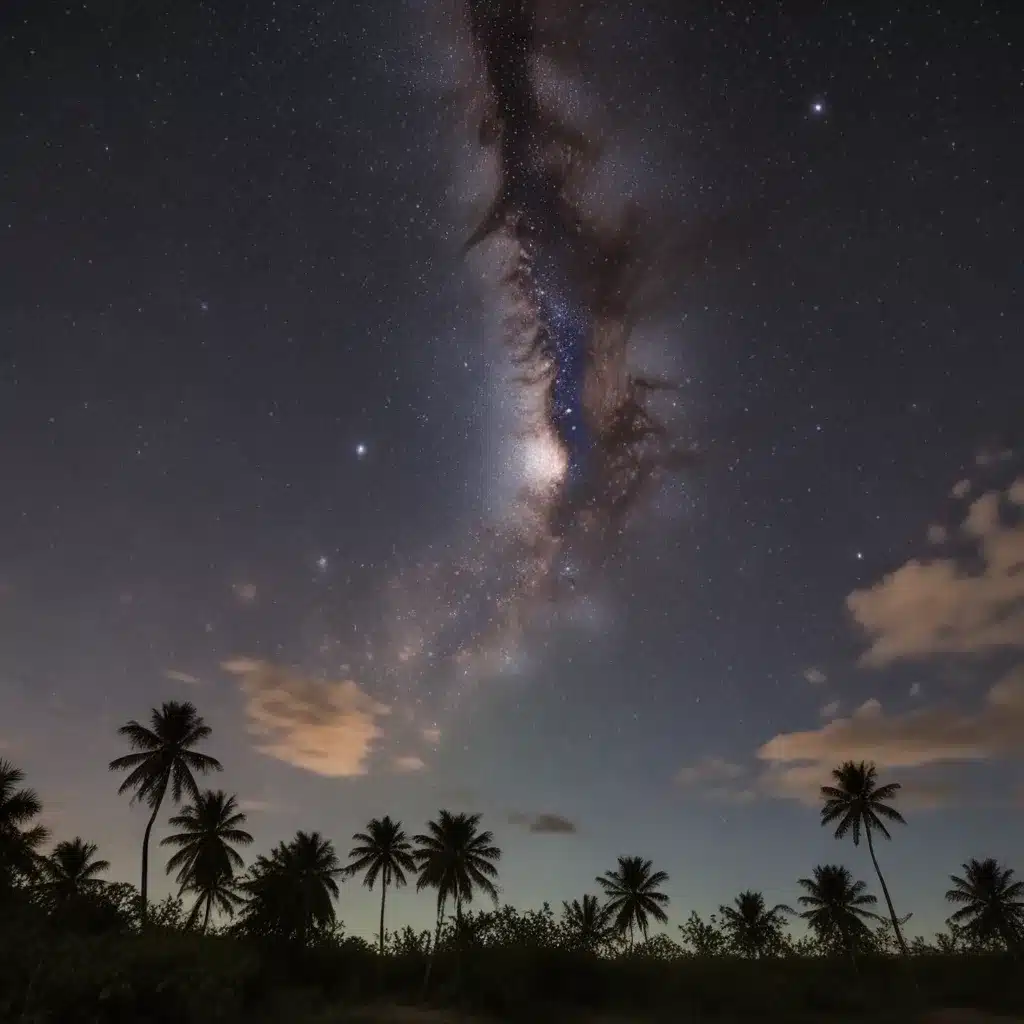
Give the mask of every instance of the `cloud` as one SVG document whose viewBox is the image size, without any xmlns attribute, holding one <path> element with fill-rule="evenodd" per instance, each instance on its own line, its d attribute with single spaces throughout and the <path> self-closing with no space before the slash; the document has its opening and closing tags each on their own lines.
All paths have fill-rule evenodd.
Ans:
<svg viewBox="0 0 1024 1024">
<path fill-rule="evenodd" d="M 426 727 L 421 730 L 421 734 L 424 741 L 435 746 L 440 742 L 441 732 L 439 728 L 433 727 Z"/>
<path fill-rule="evenodd" d="M 968 495 L 971 489 L 971 483 L 969 479 L 963 479 L 954 484 L 949 496 L 955 499 L 963 499 Z"/>
<path fill-rule="evenodd" d="M 278 810 L 278 805 L 268 801 L 256 799 L 244 799 L 239 801 L 238 808 L 245 813 L 270 813 Z"/>
<path fill-rule="evenodd" d="M 949 762 L 982 761 L 1024 755 L 1024 664 L 992 686 L 979 709 L 968 711 L 951 706 L 934 706 L 888 716 L 877 699 L 865 702 L 850 717 L 832 720 L 817 730 L 778 734 L 759 749 L 757 757 L 773 769 L 781 765 L 813 765 L 820 771 L 846 760 L 873 760 L 882 768 L 915 768 Z"/>
<path fill-rule="evenodd" d="M 827 719 L 834 718 L 838 712 L 840 705 L 840 700 L 833 700 L 821 708 L 819 712 L 820 716 Z"/>
<path fill-rule="evenodd" d="M 536 834 L 575 834 L 578 830 L 576 824 L 563 816 L 550 813 L 528 814 L 520 812 L 513 812 L 508 817 L 509 824 L 516 826 L 527 828 L 529 832 Z"/>
<path fill-rule="evenodd" d="M 252 583 L 236 583 L 232 585 L 232 590 L 237 598 L 244 603 L 251 603 L 255 601 L 258 595 L 258 590 L 256 585 Z"/>
<path fill-rule="evenodd" d="M 167 679 L 178 682 L 190 685 L 200 685 L 201 681 L 198 677 L 184 672 L 173 669 L 168 669 L 164 674 Z"/>
<path fill-rule="evenodd" d="M 917 697 L 921 695 L 922 689 L 920 682 L 916 682 L 911 685 L 909 692 L 909 697 Z"/>
<path fill-rule="evenodd" d="M 366 775 L 368 758 L 382 731 L 377 721 L 392 710 L 370 697 L 352 680 L 320 681 L 305 677 L 290 669 L 250 658 L 237 658 L 223 663 L 221 668 L 238 678 L 247 702 L 248 731 L 258 739 L 257 750 L 292 765 L 330 778 Z"/>
<path fill-rule="evenodd" d="M 707 757 L 691 765 L 683 767 L 676 775 L 677 784 L 686 788 L 724 782 L 730 782 L 742 776 L 745 770 L 742 765 L 716 757 Z"/>
<path fill-rule="evenodd" d="M 813 685 L 819 685 L 827 682 L 827 674 L 819 668 L 812 666 L 804 670 L 802 674 L 805 680 Z"/>
<path fill-rule="evenodd" d="M 927 539 L 929 543 L 936 545 L 942 544 L 946 542 L 948 538 L 948 531 L 944 526 L 937 524 L 930 524 L 927 529 Z"/>
<path fill-rule="evenodd" d="M 415 755 L 396 756 L 393 761 L 393 767 L 396 772 L 407 774 L 416 773 L 424 770 L 426 766 L 425 760 Z"/>
<path fill-rule="evenodd" d="M 1024 492 L 1024 478 L 1019 479 L 1003 494 L 992 491 L 977 498 L 969 507 L 960 533 L 976 548 L 978 565 L 964 565 L 952 558 L 927 561 L 911 560 L 869 588 L 855 591 L 847 597 L 847 608 L 871 642 L 861 661 L 865 664 L 880 667 L 904 658 L 919 658 L 945 653 L 977 654 L 1010 647 L 1024 647 L 1024 522 L 1006 526 L 1001 515 L 1002 498 L 1015 503 Z"/>
<path fill-rule="evenodd" d="M 987 467 L 1011 460 L 1014 456 L 1014 451 L 1011 449 L 1001 449 L 999 450 L 987 450 L 979 452 L 975 457 L 976 464 L 981 467 Z"/>
</svg>

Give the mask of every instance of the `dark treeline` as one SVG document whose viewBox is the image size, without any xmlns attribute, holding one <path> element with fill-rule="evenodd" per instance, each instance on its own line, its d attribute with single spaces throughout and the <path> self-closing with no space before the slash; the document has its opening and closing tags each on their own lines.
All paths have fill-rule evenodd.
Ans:
<svg viewBox="0 0 1024 1024">
<path fill-rule="evenodd" d="M 1024 941 L 1024 883 L 992 858 L 966 862 L 944 896 L 956 909 L 931 943 L 918 936 L 908 943 L 879 865 L 874 842 L 904 820 L 891 804 L 899 784 L 878 785 L 873 765 L 845 763 L 822 790 L 821 824 L 867 848 L 884 903 L 844 865 L 818 865 L 795 884 L 795 905 L 768 906 L 760 892 L 743 891 L 706 921 L 693 912 L 672 930 L 650 935 L 651 924 L 668 925 L 667 875 L 642 856 L 623 856 L 584 893 L 553 908 L 521 911 L 499 902 L 500 849 L 478 815 L 442 810 L 416 835 L 385 815 L 355 834 L 346 860 L 319 831 L 301 832 L 246 865 L 240 851 L 254 841 L 234 795 L 200 788 L 197 778 L 223 769 L 215 758 L 199 750 L 211 732 L 192 705 L 171 702 L 152 712 L 148 727 L 132 720 L 119 730 L 132 749 L 109 766 L 124 774 L 119 790 L 147 808 L 139 886 L 104 879 L 109 866 L 95 844 L 79 837 L 54 842 L 38 821 L 43 805 L 16 766 L 0 759 L 0 1020 L 65 1021 L 310 1020 L 380 1001 L 449 1004 L 534 1019 L 610 1010 L 651 1018 L 723 1019 L 773 1008 L 783 1017 L 969 1004 L 999 1010 L 1024 1009 L 1019 978 Z M 336 909 L 342 879 L 356 879 L 381 895 L 376 942 L 345 934 Z M 431 895 L 436 913 L 434 928 L 422 932 L 388 923 L 388 894 L 409 884 Z M 173 831 L 161 843 L 178 893 L 154 904 L 149 899 L 151 832 L 163 810 Z M 806 933 L 793 937 L 788 921 L 803 921 Z"/>
</svg>

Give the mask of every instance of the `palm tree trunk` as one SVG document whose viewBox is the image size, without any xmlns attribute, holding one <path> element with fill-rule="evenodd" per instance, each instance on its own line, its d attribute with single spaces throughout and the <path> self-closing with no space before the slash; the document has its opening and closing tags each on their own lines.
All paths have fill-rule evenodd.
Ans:
<svg viewBox="0 0 1024 1024">
<path fill-rule="evenodd" d="M 381 958 L 384 954 L 385 944 L 385 909 L 386 893 L 388 882 L 387 868 L 385 867 L 382 878 L 382 893 L 380 913 L 379 950 Z"/>
<path fill-rule="evenodd" d="M 206 900 L 206 908 L 203 922 L 201 930 L 201 934 L 206 934 L 208 927 L 211 913 L 213 897 L 212 893 L 208 893 Z"/>
<path fill-rule="evenodd" d="M 870 827 L 866 827 L 865 831 L 870 855 L 885 898 L 897 939 L 904 956 L 908 956 L 909 952 L 898 921 L 889 892 L 879 867 L 874 850 Z"/>
<path fill-rule="evenodd" d="M 149 843 L 152 830 L 166 792 L 166 781 L 160 790 L 145 830 L 142 848 L 140 893 L 141 897 L 141 912 L 140 916 L 141 926 L 145 927 L 148 922 L 148 857 Z"/>
<path fill-rule="evenodd" d="M 439 942 L 443 919 L 444 905 L 444 897 L 439 892 L 438 901 L 437 916 L 433 946 L 428 957 L 423 983 L 423 990 L 424 996 L 427 990 L 433 964 Z"/>
</svg>

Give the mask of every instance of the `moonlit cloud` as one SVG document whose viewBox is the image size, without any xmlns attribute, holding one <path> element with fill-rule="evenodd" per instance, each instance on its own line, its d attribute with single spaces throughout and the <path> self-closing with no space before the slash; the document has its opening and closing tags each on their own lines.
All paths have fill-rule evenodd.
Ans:
<svg viewBox="0 0 1024 1024">
<path fill-rule="evenodd" d="M 820 708 L 819 715 L 825 719 L 830 719 L 835 717 L 838 712 L 840 705 L 840 700 L 834 700 Z"/>
<path fill-rule="evenodd" d="M 393 767 L 396 772 L 402 774 L 411 774 L 423 771 L 426 767 L 426 763 L 421 757 L 414 755 L 404 755 L 393 758 Z"/>
<path fill-rule="evenodd" d="M 232 585 L 233 594 L 243 603 L 251 603 L 255 601 L 258 595 L 258 590 L 255 584 L 251 583 L 237 583 Z"/>
<path fill-rule="evenodd" d="M 971 481 L 965 478 L 955 483 L 950 492 L 950 496 L 955 499 L 963 499 L 968 495 L 971 489 Z"/>
<path fill-rule="evenodd" d="M 913 559 L 872 586 L 849 594 L 846 607 L 871 643 L 861 662 L 878 667 L 906 658 L 918 658 L 947 653 L 978 654 L 1003 648 L 1024 647 L 1024 523 L 1005 525 L 1000 511 L 1003 498 L 1012 503 L 1024 490 L 1024 478 L 1019 479 L 1002 495 L 998 492 L 985 493 L 970 504 L 959 535 L 977 549 L 978 565 L 969 565 L 952 558 L 925 561 Z"/>
<path fill-rule="evenodd" d="M 238 679 L 246 700 L 248 730 L 257 740 L 256 749 L 273 758 L 320 775 L 335 777 L 359 776 L 367 773 L 367 763 L 375 743 L 383 735 L 378 720 L 389 714 L 391 709 L 371 698 L 353 680 L 319 681 L 261 660 L 238 658 L 223 662 L 222 668 Z"/>
<path fill-rule="evenodd" d="M 201 681 L 198 677 L 185 672 L 173 669 L 165 670 L 164 676 L 169 680 L 182 683 L 188 685 L 200 685 Z"/>
<path fill-rule="evenodd" d="M 819 685 L 827 682 L 827 675 L 820 669 L 816 667 L 810 667 L 804 670 L 803 675 L 805 680 L 813 685 Z"/>
<path fill-rule="evenodd" d="M 521 812 L 513 812 L 508 817 L 508 823 L 513 826 L 522 827 L 535 834 L 575 834 L 578 830 L 577 825 L 565 817 L 557 814 L 549 813 L 530 814 Z"/>
</svg>

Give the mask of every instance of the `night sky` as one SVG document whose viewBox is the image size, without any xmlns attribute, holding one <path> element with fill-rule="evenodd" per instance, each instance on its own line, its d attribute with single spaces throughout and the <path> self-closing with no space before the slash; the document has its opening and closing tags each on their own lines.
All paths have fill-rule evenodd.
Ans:
<svg viewBox="0 0 1024 1024">
<path fill-rule="evenodd" d="M 638 194 L 675 236 L 668 292 L 636 328 L 636 358 L 679 382 L 675 412 L 702 459 L 636 507 L 621 545 L 581 591 L 551 599 L 515 643 L 450 661 L 449 621 L 488 617 L 489 575 L 502 572 L 489 529 L 507 514 L 517 472 L 505 352 L 493 339 L 494 298 L 461 251 L 473 214 L 451 70 L 457 42 L 451 15 L 424 2 L 107 3 L 4 3 L 0 25 L 0 752 L 26 770 L 57 836 L 94 839 L 118 876 L 134 881 L 145 814 L 116 795 L 117 726 L 167 699 L 192 699 L 215 730 L 206 749 L 226 766 L 214 783 L 240 795 L 260 852 L 299 829 L 320 829 L 347 853 L 350 834 L 387 812 L 415 832 L 440 807 L 481 811 L 503 849 L 503 898 L 522 907 L 580 897 L 619 854 L 644 854 L 669 873 L 674 924 L 754 887 L 783 902 L 816 863 L 844 862 L 875 886 L 866 850 L 839 844 L 817 824 L 816 791 L 840 759 L 875 758 L 884 781 L 901 781 L 907 826 L 879 854 L 898 910 L 925 934 L 942 925 L 946 877 L 969 857 L 994 856 L 1024 871 L 1024 353 L 1021 40 L 998 4 L 892 5 L 875 18 L 848 4 L 653 4 L 596 18 L 579 74 L 616 156 L 610 185 Z M 338 910 L 350 930 L 373 934 L 376 898 L 347 883 Z M 432 921 L 430 899 L 402 893 L 391 903 L 393 924 Z"/>
</svg>

